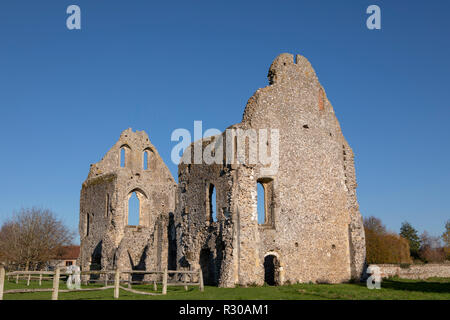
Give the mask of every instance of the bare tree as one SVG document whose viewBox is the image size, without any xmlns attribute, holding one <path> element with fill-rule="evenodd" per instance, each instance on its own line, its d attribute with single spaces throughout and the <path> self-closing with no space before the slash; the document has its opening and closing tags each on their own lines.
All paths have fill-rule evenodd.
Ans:
<svg viewBox="0 0 450 320">
<path fill-rule="evenodd" d="M 50 210 L 37 208 L 34 207 L 29 209 L 23 209 L 13 215 L 13 217 L 4 223 L 0 230 L 0 249 L 1 255 L 7 264 L 12 264 L 19 268 L 27 270 L 36 269 L 52 259 L 57 251 L 61 246 L 70 245 L 74 237 L 75 233 L 66 227 Z"/>
<path fill-rule="evenodd" d="M 419 251 L 419 256 L 423 261 L 428 262 L 443 262 L 445 259 L 445 250 L 441 245 L 441 241 L 440 237 L 436 237 L 432 236 L 425 230 L 421 235 L 421 241 L 422 245 Z"/>
<path fill-rule="evenodd" d="M 387 233 L 385 225 L 384 225 L 380 219 L 373 216 L 371 216 L 367 218 L 364 218 L 363 222 L 365 229 L 373 231 L 375 234 L 382 235 Z"/>
</svg>

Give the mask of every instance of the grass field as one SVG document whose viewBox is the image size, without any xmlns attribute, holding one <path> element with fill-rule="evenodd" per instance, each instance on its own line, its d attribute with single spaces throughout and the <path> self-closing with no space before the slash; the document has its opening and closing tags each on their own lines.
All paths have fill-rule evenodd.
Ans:
<svg viewBox="0 0 450 320">
<path fill-rule="evenodd" d="M 198 287 L 190 287 L 186 292 L 183 287 L 168 287 L 167 295 L 152 296 L 135 294 L 120 289 L 120 299 L 130 299 L 134 300 L 151 299 L 187 300 L 189 299 L 210 300 L 308 300 L 336 299 L 385 300 L 438 299 L 450 300 L 450 278 L 432 278 L 425 280 L 409 280 L 392 278 L 384 280 L 380 290 L 369 290 L 364 283 L 359 284 L 298 284 L 273 287 L 269 286 L 241 288 L 229 288 L 205 287 L 204 292 L 200 292 Z M 59 300 L 113 300 L 113 288 L 102 291 L 79 292 L 59 293 Z M 35 293 L 13 293 L 4 295 L 4 300 L 28 300 L 32 299 L 47 300 L 51 298 L 51 292 L 37 292 Z M 25 281 L 20 281 L 19 284 L 6 281 L 4 290 L 24 288 L 52 288 L 51 281 L 44 281 L 42 287 L 38 286 L 37 282 L 33 282 L 27 287 Z M 133 289 L 144 291 L 153 292 L 152 285 L 134 285 Z M 65 283 L 61 282 L 60 289 L 66 288 Z M 96 285 L 89 285 L 90 289 Z M 162 288 L 158 288 L 160 293 Z"/>
</svg>

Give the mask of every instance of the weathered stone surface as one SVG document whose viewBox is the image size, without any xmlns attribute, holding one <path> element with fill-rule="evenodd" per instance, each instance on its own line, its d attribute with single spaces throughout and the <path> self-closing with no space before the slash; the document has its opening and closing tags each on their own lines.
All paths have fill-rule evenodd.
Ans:
<svg viewBox="0 0 450 320">
<path fill-rule="evenodd" d="M 383 278 L 387 278 L 396 276 L 400 278 L 411 279 L 426 279 L 434 277 L 441 277 L 446 278 L 450 277 L 450 263 L 445 263 L 441 264 L 435 264 L 413 265 L 402 267 L 400 265 L 390 264 L 386 264 L 370 265 L 369 268 L 372 266 L 376 266 L 380 268 L 381 276 Z"/>
<path fill-rule="evenodd" d="M 167 254 L 168 242 L 167 227 L 170 213 L 174 213 L 175 205 L 175 194 L 176 184 L 172 176 L 145 132 L 137 132 L 127 129 L 122 133 L 118 142 L 112 147 L 101 161 L 92 165 L 87 179 L 82 186 L 80 201 L 80 221 L 79 228 L 81 243 L 80 263 L 83 269 L 110 269 L 118 267 L 123 270 L 137 269 L 142 270 L 163 270 L 167 265 Z M 128 201 L 134 191 L 140 201 L 139 226 L 128 226 Z M 125 166 L 121 168 L 120 161 L 121 149 L 125 149 Z M 144 152 L 148 152 L 148 167 L 144 169 Z"/>
<path fill-rule="evenodd" d="M 236 285 L 263 284 L 265 271 L 264 266 L 265 256 L 276 256 L 275 282 L 325 282 L 336 283 L 360 277 L 365 257 L 365 245 L 364 232 L 355 193 L 356 183 L 352 150 L 343 136 L 332 107 L 309 62 L 298 54 L 295 63 L 292 54 L 282 54 L 275 59 L 269 70 L 269 86 L 258 90 L 249 100 L 244 112 L 242 122 L 231 127 L 243 129 L 280 129 L 279 170 L 275 175 L 264 175 L 262 165 L 179 164 L 178 204 L 176 209 L 178 249 L 178 259 L 181 267 L 202 268 L 205 275 L 205 281 L 227 287 Z M 257 220 L 257 182 L 264 184 L 269 198 L 270 222 L 259 226 Z M 208 216 L 208 192 L 211 183 L 216 187 L 218 222 L 211 222 Z M 208 145 L 203 141 L 196 141 L 188 152 L 193 152 L 195 144 Z"/>
<path fill-rule="evenodd" d="M 116 144 L 99 163 L 92 166 L 87 180 L 83 183 L 80 205 L 81 264 L 85 268 L 93 267 L 96 262 L 103 269 L 114 267 L 148 269 L 177 268 L 202 269 L 205 283 L 228 287 L 236 285 L 262 284 L 271 276 L 275 285 L 290 282 L 324 282 L 337 283 L 360 277 L 365 259 L 365 237 L 356 197 L 356 182 L 353 153 L 343 135 L 333 109 L 310 63 L 301 55 L 282 54 L 275 59 L 270 68 L 268 76 L 270 85 L 257 91 L 248 101 L 241 123 L 229 127 L 235 129 L 279 129 L 279 166 L 277 171 L 270 173 L 262 163 L 229 163 L 225 161 L 212 164 L 204 162 L 193 164 L 186 160 L 198 150 L 203 151 L 210 146 L 211 141 L 227 143 L 226 133 L 194 142 L 186 151 L 178 168 L 178 187 L 144 132 L 124 131 Z M 141 224 L 136 227 L 127 226 L 127 205 L 129 196 L 134 190 L 141 201 Z M 259 182 L 264 187 L 266 221 L 262 224 L 257 223 L 257 186 Z M 142 170 L 142 155 L 144 150 L 150 150 L 150 170 Z M 216 222 L 211 217 L 211 191 L 216 190 Z M 126 149 L 128 159 L 125 168 L 120 168 L 120 148 Z"/>
</svg>

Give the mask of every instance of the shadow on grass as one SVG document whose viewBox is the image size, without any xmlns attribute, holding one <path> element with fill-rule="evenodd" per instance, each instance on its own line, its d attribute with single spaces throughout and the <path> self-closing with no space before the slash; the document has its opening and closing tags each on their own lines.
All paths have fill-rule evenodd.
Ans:
<svg viewBox="0 0 450 320">
<path fill-rule="evenodd" d="M 403 281 L 399 279 L 384 279 L 382 282 L 382 287 L 391 289 L 395 290 L 412 291 L 420 292 L 439 293 L 450 293 L 450 283 L 435 282 L 431 281 Z"/>
</svg>

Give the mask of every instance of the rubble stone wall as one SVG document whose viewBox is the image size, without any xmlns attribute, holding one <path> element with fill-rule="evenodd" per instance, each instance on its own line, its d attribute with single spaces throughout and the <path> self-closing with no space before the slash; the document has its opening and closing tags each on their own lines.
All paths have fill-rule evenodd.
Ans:
<svg viewBox="0 0 450 320">
<path fill-rule="evenodd" d="M 118 267 L 123 270 L 137 269 L 144 270 L 162 270 L 167 266 L 168 256 L 168 237 L 167 232 L 169 215 L 174 212 L 176 183 L 145 132 L 128 129 L 121 134 L 118 142 L 112 147 L 100 162 L 92 165 L 87 179 L 82 186 L 80 201 L 80 232 L 81 244 L 80 263 L 83 269 L 110 269 Z M 128 225 L 128 206 L 130 197 L 134 192 L 139 200 L 139 226 Z M 125 150 L 124 166 L 121 166 L 121 149 Z"/>
<path fill-rule="evenodd" d="M 241 122 L 227 128 L 239 132 L 247 132 L 248 136 L 228 136 L 227 132 L 196 141 L 185 151 L 178 169 L 178 185 L 144 131 L 124 130 L 117 142 L 99 163 L 92 165 L 88 177 L 82 186 L 80 204 L 81 266 L 85 269 L 99 268 L 142 269 L 202 269 L 205 283 L 227 287 L 238 285 L 262 285 L 265 281 L 277 284 L 301 282 L 321 282 L 336 283 L 360 278 L 365 260 L 365 236 L 356 196 L 356 180 L 353 152 L 343 135 L 332 106 L 311 65 L 305 57 L 299 55 L 281 54 L 273 61 L 268 74 L 269 85 L 256 91 L 248 101 Z M 140 202 L 139 226 L 128 226 L 128 200 L 135 192 Z M 279 159 L 278 166 L 272 167 L 266 163 L 250 161 L 254 144 L 258 150 L 257 154 L 270 153 L 270 157 Z M 265 222 L 258 222 L 258 185 L 264 188 Z M 227 145 L 236 146 L 235 151 L 244 150 L 232 163 L 226 161 Z M 218 161 L 212 164 L 204 159 L 194 163 L 198 150 L 203 154 L 207 152 Z M 262 142 L 260 132 L 265 131 L 270 139 Z M 277 140 L 275 130 L 279 138 L 278 148 L 274 148 Z M 143 162 L 148 155 L 147 167 Z M 218 152 L 222 144 L 223 154 Z"/>
<path fill-rule="evenodd" d="M 191 267 L 201 267 L 207 274 L 214 273 L 216 283 L 221 286 L 263 284 L 265 277 L 265 263 L 267 255 L 276 257 L 276 283 L 293 282 L 322 282 L 337 283 L 360 277 L 365 259 L 365 243 L 364 232 L 356 198 L 356 183 L 352 151 L 342 133 L 332 107 L 310 64 L 304 57 L 283 54 L 276 58 L 269 70 L 269 86 L 259 90 L 250 98 L 244 113 L 242 122 L 229 128 L 242 130 L 279 129 L 279 169 L 273 174 L 267 174 L 266 166 L 259 164 L 240 163 L 236 165 L 220 164 L 179 164 L 179 200 L 176 212 L 178 219 L 178 260 Z M 270 198 L 269 211 L 272 216 L 269 223 L 257 224 L 257 182 L 263 183 Z M 207 191 L 211 183 L 217 190 L 217 223 L 209 223 Z M 183 161 L 194 158 L 193 152 L 199 146 L 204 152 L 211 139 L 204 139 L 194 143 L 183 157 Z M 225 148 L 227 136 L 224 132 L 221 137 Z M 200 257 L 205 251 L 208 258 Z"/>
<path fill-rule="evenodd" d="M 400 278 L 411 279 L 426 279 L 436 277 L 450 278 L 450 263 L 443 264 L 434 264 L 412 265 L 405 267 L 401 267 L 400 265 L 390 264 L 376 264 L 380 269 L 382 278 L 387 278 L 396 276 Z"/>
</svg>

